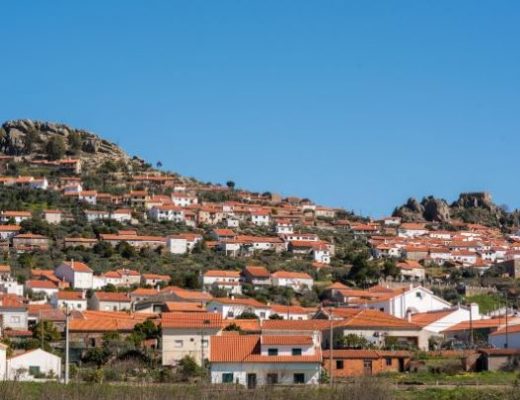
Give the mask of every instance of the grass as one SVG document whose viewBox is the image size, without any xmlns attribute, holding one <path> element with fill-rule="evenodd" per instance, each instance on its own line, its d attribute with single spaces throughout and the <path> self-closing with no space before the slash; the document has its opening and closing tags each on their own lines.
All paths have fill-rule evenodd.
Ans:
<svg viewBox="0 0 520 400">
<path fill-rule="evenodd" d="M 509 386 L 514 384 L 518 381 L 519 377 L 518 373 L 512 372 L 466 372 L 453 374 L 441 373 L 418 372 L 409 374 L 403 373 L 389 375 L 385 375 L 391 382 L 401 384 L 446 385 L 500 385 Z"/>
<path fill-rule="evenodd" d="M 465 299 L 467 303 L 477 303 L 479 306 L 479 312 L 485 314 L 492 311 L 496 309 L 501 305 L 500 301 L 500 297 L 496 294 L 479 294 L 477 295 L 469 296 Z"/>
</svg>

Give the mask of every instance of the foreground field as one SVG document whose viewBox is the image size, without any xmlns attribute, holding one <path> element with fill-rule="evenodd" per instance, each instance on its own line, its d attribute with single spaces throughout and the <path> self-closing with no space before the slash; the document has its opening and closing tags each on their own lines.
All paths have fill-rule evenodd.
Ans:
<svg viewBox="0 0 520 400">
<path fill-rule="evenodd" d="M 304 387 L 281 387 L 250 390 L 234 387 L 222 387 L 194 385 L 142 385 L 120 384 L 83 384 L 73 383 L 67 386 L 54 383 L 34 383 L 0 382 L 0 400 L 39 400 L 43 399 L 62 400 L 220 400 L 241 400 L 245 398 L 249 400 L 405 400 L 491 400 L 495 399 L 508 400 L 520 400 L 520 389 L 514 384 L 491 385 L 491 384 L 475 387 L 467 387 L 452 385 L 437 387 L 430 385 L 421 385 L 411 386 L 390 384 L 377 379 L 362 379 L 351 383 L 339 385 L 333 388 L 322 386 L 318 388 Z"/>
</svg>

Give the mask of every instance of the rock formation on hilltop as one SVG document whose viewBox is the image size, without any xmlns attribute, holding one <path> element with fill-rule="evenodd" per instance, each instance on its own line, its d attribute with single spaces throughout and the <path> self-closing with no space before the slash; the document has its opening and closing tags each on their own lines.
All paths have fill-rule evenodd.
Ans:
<svg viewBox="0 0 520 400">
<path fill-rule="evenodd" d="M 520 211 L 515 211 L 511 213 L 494 203 L 490 194 L 485 192 L 475 192 L 473 193 L 461 193 L 458 199 L 450 205 L 443 199 L 439 199 L 432 196 L 424 197 L 420 203 L 415 199 L 410 197 L 404 205 L 398 207 L 394 210 L 393 215 L 400 217 L 405 221 L 419 221 L 449 223 L 453 220 L 460 220 L 467 223 L 476 223 L 489 226 L 506 227 L 519 226 L 520 222 Z"/>
<path fill-rule="evenodd" d="M 19 156 L 29 159 L 49 158 L 49 151 L 55 150 L 51 153 L 55 156 L 80 158 L 85 166 L 98 166 L 109 159 L 116 162 L 121 161 L 128 164 L 136 160 L 136 158 L 132 158 L 116 145 L 88 131 L 72 128 L 64 124 L 35 121 L 24 119 L 8 121 L 3 124 L 0 129 L 0 151 L 7 155 L 14 156 Z"/>
</svg>

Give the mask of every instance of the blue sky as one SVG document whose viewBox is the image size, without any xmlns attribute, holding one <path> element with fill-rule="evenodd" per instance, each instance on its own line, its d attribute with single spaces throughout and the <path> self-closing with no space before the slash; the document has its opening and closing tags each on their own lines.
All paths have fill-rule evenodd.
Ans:
<svg viewBox="0 0 520 400">
<path fill-rule="evenodd" d="M 26 118 L 63 122 L 101 134 L 150 162 L 162 161 L 165 168 L 206 181 L 225 182 L 231 178 L 241 187 L 311 198 L 320 203 L 343 207 L 374 216 L 385 215 L 408 197 L 432 194 L 453 201 L 460 191 L 489 190 L 498 203 L 520 208 L 520 186 L 517 178 L 520 137 L 520 3 L 516 1 L 317 1 L 295 0 L 229 1 L 42 1 L 33 0 L 1 4 L 0 45 L 0 120 Z"/>
</svg>

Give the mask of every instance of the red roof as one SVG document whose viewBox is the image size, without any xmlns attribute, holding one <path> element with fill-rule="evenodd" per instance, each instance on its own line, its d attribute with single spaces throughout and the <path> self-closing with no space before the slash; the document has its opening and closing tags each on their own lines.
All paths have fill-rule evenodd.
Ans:
<svg viewBox="0 0 520 400">
<path fill-rule="evenodd" d="M 92 273 L 93 272 L 88 265 L 82 262 L 74 261 L 65 261 L 61 264 L 64 265 L 69 266 L 73 271 L 78 272 Z"/>
<path fill-rule="evenodd" d="M 258 335 L 225 335 L 221 336 L 211 336 L 211 348 L 209 360 L 213 363 L 306 363 L 320 363 L 322 359 L 321 356 L 321 350 L 318 348 L 315 349 L 315 354 L 311 355 L 294 356 L 290 355 L 284 356 L 274 356 L 262 355 L 260 351 L 261 347 L 261 337 Z"/>
<path fill-rule="evenodd" d="M 189 312 L 187 313 L 181 312 L 162 313 L 162 327 L 168 329 L 221 329 L 223 323 L 221 314 L 216 313 L 197 313 Z"/>
<path fill-rule="evenodd" d="M 302 272 L 279 271 L 275 271 L 271 276 L 275 278 L 290 279 L 301 279 L 312 280 L 312 278 L 309 274 Z"/>
<path fill-rule="evenodd" d="M 126 293 L 114 292 L 95 292 L 94 296 L 95 295 L 99 301 L 110 302 L 127 302 L 127 303 L 131 302 L 131 300 Z"/>
<path fill-rule="evenodd" d="M 268 278 L 270 277 L 270 273 L 265 267 L 261 266 L 246 266 L 245 271 L 246 272 L 253 277 L 258 278 Z"/>
</svg>

